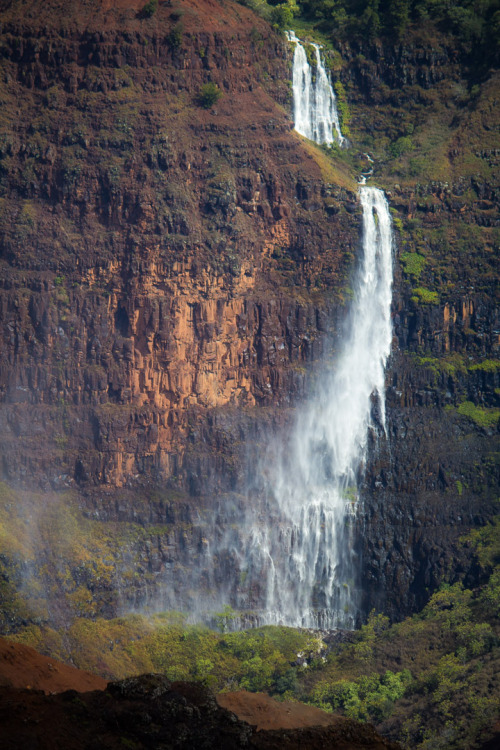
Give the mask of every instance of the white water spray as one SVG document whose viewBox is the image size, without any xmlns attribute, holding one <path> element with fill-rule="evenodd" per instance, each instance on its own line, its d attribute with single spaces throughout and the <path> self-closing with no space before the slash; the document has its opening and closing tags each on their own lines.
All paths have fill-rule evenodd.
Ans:
<svg viewBox="0 0 500 750">
<path fill-rule="evenodd" d="M 324 374 L 318 394 L 299 414 L 290 443 L 277 458 L 268 501 L 269 517 L 263 522 L 254 517 L 245 555 L 240 556 L 240 567 L 265 595 L 264 611 L 259 613 L 260 622 L 319 628 L 354 627 L 359 610 L 360 589 L 356 582 L 358 567 L 352 543 L 351 522 L 355 515 L 358 496 L 358 483 L 364 467 L 369 430 L 385 433 L 384 369 L 390 350 L 392 331 L 390 312 L 392 293 L 392 229 L 387 201 L 382 190 L 364 186 L 372 170 L 361 177 L 360 198 L 363 211 L 362 256 L 354 286 L 354 299 L 342 350 L 333 370 Z M 287 37 L 296 44 L 293 69 L 293 84 L 295 129 L 319 143 L 331 143 L 334 126 L 340 143 L 344 141 L 340 131 L 333 93 L 316 45 L 317 67 L 315 83 L 304 49 L 292 31 Z"/>
<path fill-rule="evenodd" d="M 354 627 L 358 612 L 359 594 L 356 585 L 356 559 L 351 544 L 350 526 L 355 510 L 358 493 L 358 484 L 366 454 L 369 429 L 385 433 L 384 369 L 390 350 L 392 331 L 390 314 L 392 279 L 392 231 L 387 202 L 382 190 L 363 186 L 359 191 L 363 210 L 363 253 L 356 280 L 349 327 L 334 370 L 325 374 L 317 397 L 301 410 L 290 443 L 279 457 L 271 494 L 279 512 L 264 524 L 254 523 L 246 554 L 251 561 L 250 569 L 265 577 L 266 600 L 258 621 L 319 628 Z"/>
<path fill-rule="evenodd" d="M 345 139 L 341 132 L 335 96 L 330 80 L 322 61 L 319 45 L 314 44 L 316 66 L 312 67 L 309 63 L 305 49 L 293 31 L 288 31 L 287 38 L 296 45 L 293 60 L 293 93 L 295 129 L 304 136 L 320 144 L 324 143 L 330 145 L 334 143 L 334 130 L 339 145 L 345 145 Z"/>
</svg>

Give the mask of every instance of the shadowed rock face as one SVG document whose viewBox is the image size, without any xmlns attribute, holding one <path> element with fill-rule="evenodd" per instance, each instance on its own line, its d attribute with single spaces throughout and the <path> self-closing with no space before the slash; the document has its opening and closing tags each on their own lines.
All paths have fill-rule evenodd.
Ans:
<svg viewBox="0 0 500 750">
<path fill-rule="evenodd" d="M 69 691 L 58 695 L 44 696 L 40 692 L 18 691 L 0 688 L 0 710 L 2 714 L 2 741 L 6 750 L 15 750 L 33 745 L 42 748 L 73 750 L 93 747 L 108 748 L 134 747 L 139 748 L 220 748 L 231 750 L 238 748 L 321 748 L 328 744 L 347 750 L 366 748 L 370 750 L 396 750 L 399 746 L 380 737 L 372 727 L 339 717 L 332 726 L 300 729 L 259 731 L 219 706 L 210 691 L 196 683 L 170 683 L 164 676 L 152 674 L 111 683 L 104 692 L 80 693 Z"/>
<path fill-rule="evenodd" d="M 185 2 L 182 14 L 163 2 L 151 20 L 137 17 L 140 4 L 84 2 L 64 6 L 33 1 L 22 6 L 0 1 L 2 47 L 0 137 L 0 312 L 2 357 L 0 365 L 0 445 L 3 477 L 9 484 L 42 490 L 42 509 L 55 493 L 70 489 L 84 515 L 107 524 L 169 525 L 131 543 L 128 564 L 141 574 L 131 583 L 121 566 L 113 580 L 88 581 L 76 562 L 70 570 L 75 588 L 83 585 L 106 613 L 154 601 L 164 568 L 179 565 L 176 596 L 186 606 L 184 571 L 197 566 L 209 530 L 219 533 L 237 522 L 243 491 L 268 431 L 286 430 L 291 408 L 306 395 L 321 357 L 336 347 L 345 309 L 345 289 L 359 241 L 360 213 L 352 180 L 294 133 L 289 112 L 291 48 L 264 23 L 240 5 Z M 419 284 L 440 291 L 438 304 L 426 304 L 414 293 L 415 281 L 398 266 L 394 303 L 393 356 L 387 374 L 388 440 L 371 442 L 357 542 L 365 585 L 365 612 L 375 606 L 398 618 L 421 604 L 446 574 L 473 573 L 457 541 L 466 530 L 490 517 L 498 476 L 493 454 L 494 429 L 479 426 L 454 409 L 465 398 L 488 407 L 497 404 L 498 371 L 467 369 L 480 358 L 497 356 L 499 319 L 490 294 L 490 247 L 470 256 L 449 251 L 437 237 L 430 248 L 438 263 L 426 267 Z M 424 92 L 457 74 L 457 62 L 444 50 L 439 57 L 408 48 L 398 76 L 375 49 L 365 61 L 346 47 L 349 74 L 343 74 L 352 99 L 354 122 L 367 121 L 375 137 L 385 131 L 383 88 L 418 83 Z M 496 178 L 459 180 L 445 184 L 393 187 L 389 199 L 405 222 L 419 218 L 426 233 L 462 219 L 492 233 L 498 223 Z M 47 591 L 54 573 L 42 548 L 31 562 L 5 563 L 12 581 L 20 583 L 24 572 L 45 577 Z M 224 96 L 207 111 L 197 104 L 202 85 L 210 80 L 219 86 Z M 416 361 L 416 357 L 458 355 L 461 363 L 452 373 Z M 80 610 L 55 595 L 52 610 L 62 620 Z M 220 561 L 220 577 L 234 575 L 232 560 Z M 464 134 L 458 132 L 452 150 L 458 160 Z M 483 158 L 495 166 L 497 155 L 488 147 Z M 493 114 L 482 114 L 485 130 Z"/>
</svg>

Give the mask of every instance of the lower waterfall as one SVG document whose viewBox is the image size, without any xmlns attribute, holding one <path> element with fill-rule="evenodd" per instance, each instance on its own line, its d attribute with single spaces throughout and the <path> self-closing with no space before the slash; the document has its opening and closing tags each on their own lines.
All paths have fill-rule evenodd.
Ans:
<svg viewBox="0 0 500 750">
<path fill-rule="evenodd" d="M 321 628 L 354 627 L 358 613 L 359 591 L 356 580 L 358 568 L 350 531 L 358 496 L 358 485 L 366 454 L 369 429 L 381 433 L 385 431 L 384 370 L 390 350 L 392 331 L 390 312 L 392 285 L 392 229 L 387 201 L 381 189 L 362 186 L 359 191 L 363 212 L 363 252 L 354 287 L 354 298 L 347 332 L 333 372 L 324 372 L 318 395 L 300 410 L 290 442 L 275 459 L 274 467 L 267 467 L 269 518 L 253 519 L 239 559 L 247 587 L 259 587 L 262 599 L 262 610 L 258 612 L 259 623 Z"/>
<path fill-rule="evenodd" d="M 210 520 L 200 517 L 200 547 L 188 551 L 184 563 L 166 563 L 161 594 L 143 606 L 157 610 L 187 608 L 193 621 L 211 621 L 214 612 L 229 604 L 238 612 L 228 616 L 227 628 L 272 624 L 325 629 L 355 628 L 361 613 L 360 562 L 356 555 L 354 532 L 369 435 L 384 436 L 385 428 L 384 370 L 390 350 L 392 336 L 391 313 L 393 236 L 388 203 L 381 189 L 363 185 L 358 188 L 363 214 L 361 256 L 353 284 L 353 300 L 338 353 L 333 363 L 324 361 L 317 371 L 319 382 L 312 397 L 297 410 L 297 415 L 286 435 L 275 435 L 267 441 L 262 458 L 256 458 L 247 469 L 249 480 L 243 494 L 231 493 L 219 499 L 218 510 Z"/>
</svg>

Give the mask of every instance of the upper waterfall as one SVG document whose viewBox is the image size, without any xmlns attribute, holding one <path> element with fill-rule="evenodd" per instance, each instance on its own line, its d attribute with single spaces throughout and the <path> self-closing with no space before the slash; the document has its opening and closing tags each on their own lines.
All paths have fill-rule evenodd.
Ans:
<svg viewBox="0 0 500 750">
<path fill-rule="evenodd" d="M 296 44 L 293 62 L 293 80 L 294 124 L 297 131 L 308 138 L 320 144 L 324 143 L 330 145 L 334 143 L 334 130 L 339 145 L 345 145 L 345 139 L 341 132 L 335 96 L 329 77 L 322 60 L 319 45 L 314 44 L 316 65 L 314 70 L 309 63 L 305 49 L 293 31 L 287 31 L 288 40 Z"/>
</svg>

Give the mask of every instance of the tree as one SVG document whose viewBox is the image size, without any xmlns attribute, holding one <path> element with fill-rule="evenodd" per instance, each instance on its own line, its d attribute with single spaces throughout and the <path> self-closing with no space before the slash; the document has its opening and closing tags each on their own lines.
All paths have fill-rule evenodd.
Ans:
<svg viewBox="0 0 500 750">
<path fill-rule="evenodd" d="M 290 27 L 293 21 L 294 14 L 294 10 L 297 6 L 295 4 L 287 3 L 282 3 L 273 8 L 270 15 L 270 19 L 273 24 L 280 29 L 285 29 Z"/>
<path fill-rule="evenodd" d="M 183 28 L 182 24 L 178 24 L 174 27 L 173 27 L 167 36 L 167 41 L 170 47 L 174 49 L 178 49 L 182 46 L 183 32 Z"/>
<path fill-rule="evenodd" d="M 361 16 L 360 21 L 360 29 L 365 36 L 371 40 L 378 36 L 381 27 L 381 23 L 379 15 L 379 0 L 368 0 L 366 7 Z"/>
<path fill-rule="evenodd" d="M 387 29 L 389 33 L 394 35 L 398 40 L 404 33 L 408 25 L 409 17 L 409 0 L 389 0 L 387 12 Z"/>
</svg>

